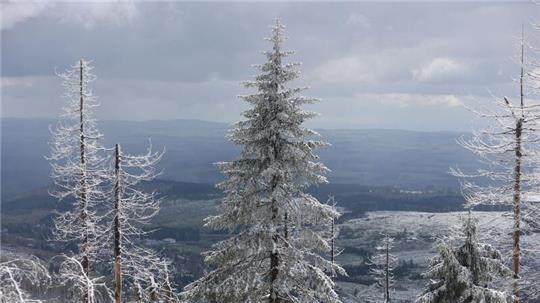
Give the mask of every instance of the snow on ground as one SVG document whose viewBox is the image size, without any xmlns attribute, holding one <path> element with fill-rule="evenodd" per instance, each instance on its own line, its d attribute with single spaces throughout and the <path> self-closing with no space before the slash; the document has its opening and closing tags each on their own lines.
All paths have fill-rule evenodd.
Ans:
<svg viewBox="0 0 540 303">
<path fill-rule="evenodd" d="M 374 253 L 374 248 L 379 242 L 385 232 L 396 238 L 394 253 L 399 260 L 408 262 L 412 261 L 414 265 L 407 273 L 396 278 L 394 302 L 413 302 L 415 298 L 424 287 L 425 281 L 418 275 L 427 268 L 429 258 L 434 255 L 433 245 L 436 240 L 458 232 L 456 228 L 461 226 L 460 217 L 467 216 L 467 212 L 434 213 L 381 211 L 366 213 L 365 217 L 349 220 L 339 225 L 340 231 L 338 239 L 338 247 L 345 250 L 337 259 L 344 267 L 358 271 L 346 282 L 338 282 L 345 295 L 345 302 L 375 302 L 380 300 L 381 292 L 369 277 L 357 269 L 362 267 L 367 254 Z M 509 261 L 512 241 L 511 235 L 512 227 L 512 219 L 509 212 L 473 212 L 473 215 L 479 218 L 478 233 L 480 240 L 497 246 Z M 540 235 L 522 236 L 525 246 L 540 240 Z"/>
</svg>

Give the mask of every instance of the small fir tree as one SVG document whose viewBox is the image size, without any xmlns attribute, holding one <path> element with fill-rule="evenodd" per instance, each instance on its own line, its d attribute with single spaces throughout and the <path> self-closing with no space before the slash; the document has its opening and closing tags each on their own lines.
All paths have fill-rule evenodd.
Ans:
<svg viewBox="0 0 540 303">
<path fill-rule="evenodd" d="M 471 217 L 470 212 L 468 217 L 463 220 L 462 232 L 465 239 L 463 244 L 457 248 L 453 247 L 450 240 L 438 242 L 437 247 L 438 255 L 431 260 L 429 270 L 423 275 L 431 280 L 429 286 L 418 299 L 416 303 L 449 303 L 462 302 L 481 303 L 485 302 L 498 303 L 507 303 L 507 299 L 511 297 L 507 293 L 492 288 L 491 284 L 496 277 L 510 277 L 511 271 L 504 264 L 500 252 L 492 246 L 488 244 L 479 243 L 476 236 L 476 229 L 477 219 Z"/>
</svg>

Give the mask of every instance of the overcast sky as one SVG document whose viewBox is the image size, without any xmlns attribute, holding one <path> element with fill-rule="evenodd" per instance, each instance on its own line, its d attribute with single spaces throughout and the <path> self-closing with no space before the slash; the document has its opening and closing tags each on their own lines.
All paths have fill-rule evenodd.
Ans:
<svg viewBox="0 0 540 303">
<path fill-rule="evenodd" d="M 333 128 L 392 128 L 422 130 L 470 130 L 470 117 L 462 104 L 490 101 L 491 95 L 516 97 L 518 90 L 513 80 L 520 71 L 513 60 L 523 22 L 528 36 L 532 36 L 531 22 L 540 20 L 540 7 L 530 2 L 494 3 L 282 3 L 168 3 L 115 2 L 103 3 L 6 2 L 2 4 L 1 40 L 2 46 L 2 117 L 56 117 L 63 103 L 61 85 L 54 72 L 63 70 L 81 57 L 93 60 L 98 78 L 93 88 L 102 105 L 97 114 L 98 118 L 111 120 L 196 119 L 230 122 L 240 119 L 240 112 L 247 107 L 236 95 L 249 93 L 239 82 L 250 79 L 256 72 L 252 66 L 265 60 L 260 52 L 270 47 L 263 38 L 269 35 L 269 26 L 277 15 L 287 27 L 286 47 L 298 51 L 290 60 L 303 62 L 300 84 L 312 87 L 305 93 L 323 100 L 312 108 L 322 114 L 312 122 L 311 126 Z"/>
</svg>

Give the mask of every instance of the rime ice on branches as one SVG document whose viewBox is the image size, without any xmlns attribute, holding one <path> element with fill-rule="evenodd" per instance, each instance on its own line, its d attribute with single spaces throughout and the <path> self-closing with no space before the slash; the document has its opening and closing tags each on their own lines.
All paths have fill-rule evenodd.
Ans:
<svg viewBox="0 0 540 303">
<path fill-rule="evenodd" d="M 184 295 L 190 298 L 202 297 L 212 302 L 340 302 L 334 283 L 328 273 L 337 272 L 345 274 L 342 268 L 323 257 L 331 249 L 326 236 L 315 227 L 327 224 L 339 214 L 333 206 L 320 203 L 317 199 L 303 191 L 310 185 L 328 182 L 323 175 L 328 171 L 312 150 L 328 144 L 317 139 L 317 133 L 301 125 L 317 114 L 302 109 L 303 105 L 313 103 L 316 99 L 298 95 L 305 88 L 291 88 L 287 85 L 298 76 L 297 63 L 287 63 L 283 60 L 294 52 L 283 50 L 284 26 L 277 19 L 270 40 L 272 50 L 264 52 L 267 61 L 257 67 L 260 72 L 253 81 L 246 82 L 244 86 L 257 90 L 254 94 L 240 97 L 252 107 L 243 113 L 245 120 L 238 122 L 232 130 L 229 137 L 232 142 L 242 147 L 239 158 L 233 161 L 218 163 L 219 167 L 228 178 L 218 186 L 225 192 L 219 215 L 206 218 L 206 226 L 219 230 L 228 230 L 232 232 L 231 237 L 214 245 L 211 250 L 204 254 L 206 263 L 214 267 L 207 275 L 187 286 Z"/>
<path fill-rule="evenodd" d="M 164 153 L 158 152 L 153 152 L 150 146 L 144 155 L 130 155 L 122 152 L 120 145 L 116 143 L 112 163 L 113 181 L 112 204 L 114 205 L 108 215 L 108 222 L 112 222 L 106 233 L 109 238 L 109 243 L 114 243 L 113 247 L 115 298 L 115 302 L 122 302 L 122 286 L 127 284 L 126 290 L 143 289 L 135 295 L 142 301 L 147 302 L 151 301 L 152 292 L 164 292 L 168 302 L 173 302 L 174 297 L 170 283 L 167 262 L 160 259 L 156 252 L 151 249 L 145 247 L 140 243 L 146 233 L 143 229 L 159 211 L 161 202 L 155 191 L 147 192 L 141 188 L 141 182 L 153 180 L 157 175 L 155 166 Z M 163 279 L 163 288 L 154 285 L 156 280 Z M 147 291 L 150 287 L 153 291 Z"/>
<path fill-rule="evenodd" d="M 452 240 L 438 241 L 437 246 L 438 255 L 431 260 L 429 270 L 423 275 L 431 281 L 423 294 L 417 299 L 416 303 L 432 303 L 479 302 L 507 303 L 507 298 L 512 297 L 502 291 L 492 288 L 491 283 L 496 276 L 508 277 L 512 273 L 504 264 L 500 252 L 491 245 L 478 242 L 476 234 L 477 220 L 469 213 L 468 217 L 463 219 L 462 234 L 465 243 L 455 248 Z"/>
<path fill-rule="evenodd" d="M 100 210 L 106 197 L 103 188 L 108 176 L 104 168 L 105 159 L 102 155 L 101 136 L 96 126 L 96 121 L 93 116 L 94 110 L 99 104 L 92 92 L 90 85 L 96 78 L 92 72 L 93 68 L 88 61 L 82 59 L 69 69 L 59 75 L 65 90 L 64 96 L 67 101 L 56 127 L 51 129 L 52 137 L 49 143 L 51 150 L 49 159 L 52 169 L 51 175 L 56 186 L 51 192 L 54 197 L 72 202 L 72 207 L 56 216 L 54 222 L 54 235 L 56 240 L 77 244 L 79 250 L 75 252 L 84 272 L 88 277 L 91 273 L 92 262 L 96 261 L 102 243 L 99 239 L 104 228 L 99 228 L 101 215 Z M 84 302 L 88 300 L 90 295 L 87 290 L 84 294 Z"/>
<path fill-rule="evenodd" d="M 390 237 L 388 234 L 384 234 L 381 244 L 376 247 L 377 253 L 369 260 L 372 266 L 371 273 L 376 277 L 378 286 L 383 290 L 383 302 L 387 303 L 391 302 L 391 293 L 393 292 L 392 288 L 394 284 L 394 279 L 393 270 L 395 266 L 397 259 L 392 253 L 394 242 L 394 238 Z"/>
<path fill-rule="evenodd" d="M 458 141 L 462 146 L 476 154 L 484 166 L 473 173 L 466 173 L 454 168 L 451 172 L 462 179 L 462 190 L 469 208 L 481 205 L 511 206 L 513 223 L 512 238 L 512 268 L 514 273 L 513 290 L 515 303 L 519 302 L 527 282 L 532 276 L 528 275 L 522 276 L 523 252 L 537 250 L 538 243 L 526 243 L 522 236 L 526 229 L 535 229 L 539 232 L 538 214 L 540 214 L 538 203 L 534 198 L 537 194 L 539 166 L 538 153 L 540 110 L 540 104 L 533 99 L 528 98 L 528 93 L 533 91 L 529 85 L 534 78 L 534 74 L 527 71 L 528 62 L 525 57 L 525 40 L 522 34 L 519 59 L 520 73 L 518 82 L 519 93 L 516 99 L 505 97 L 501 98 L 492 106 L 487 106 L 481 109 L 470 109 L 486 125 L 478 130 L 474 130 L 471 138 L 467 139 L 462 138 Z"/>
</svg>

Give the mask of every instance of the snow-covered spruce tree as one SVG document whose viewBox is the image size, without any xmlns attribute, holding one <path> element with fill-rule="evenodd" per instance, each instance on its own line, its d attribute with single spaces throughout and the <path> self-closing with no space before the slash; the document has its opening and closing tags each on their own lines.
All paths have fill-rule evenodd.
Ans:
<svg viewBox="0 0 540 303">
<path fill-rule="evenodd" d="M 440 241 L 437 244 L 438 255 L 431 259 L 429 270 L 423 275 L 431 281 L 428 287 L 418 299 L 416 303 L 449 303 L 462 302 L 481 303 L 485 302 L 498 303 L 506 303 L 511 296 L 504 292 L 491 288 L 491 283 L 496 276 L 511 276 L 511 270 L 506 267 L 498 250 L 488 244 L 479 243 L 476 234 L 477 219 L 473 218 L 470 214 L 463 221 L 462 231 L 465 242 L 457 248 L 452 244 L 452 240 Z"/>
<path fill-rule="evenodd" d="M 31 297 L 31 293 L 34 292 L 44 293 L 51 282 L 51 277 L 48 270 L 40 260 L 34 256 L 28 257 L 22 257 L 14 254 L 1 251 L 0 260 L 0 303 L 39 303 L 43 301 Z"/>
<path fill-rule="evenodd" d="M 522 36 L 519 61 L 520 67 L 518 102 L 512 102 L 509 98 L 505 97 L 498 101 L 494 107 L 485 108 L 481 111 L 471 110 L 489 126 L 474 131 L 470 139 L 460 139 L 459 143 L 464 147 L 479 156 L 485 166 L 473 174 L 465 173 L 455 168 L 451 172 L 462 179 L 462 190 L 467 203 L 467 207 L 471 208 L 480 205 L 503 205 L 512 206 L 513 227 L 512 234 L 512 268 L 514 273 L 512 285 L 515 303 L 520 302 L 520 295 L 522 291 L 520 272 L 522 263 L 522 239 L 524 218 L 530 218 L 537 208 L 524 198 L 537 182 L 535 172 L 538 162 L 536 155 L 538 140 L 538 122 L 540 118 L 540 104 L 526 97 L 528 74 L 526 68 L 524 48 L 525 42 Z M 482 185 L 486 180 L 490 181 L 488 185 Z"/>
<path fill-rule="evenodd" d="M 394 239 L 387 234 L 385 234 L 380 245 L 376 247 L 377 253 L 371 257 L 369 263 L 373 266 L 371 270 L 372 275 L 376 277 L 378 285 L 383 291 L 383 302 L 387 303 L 391 302 L 391 294 L 394 283 L 393 269 L 397 260 L 395 256 L 391 252 L 393 248 L 394 243 Z"/>
<path fill-rule="evenodd" d="M 48 158 L 51 164 L 52 170 L 51 175 L 57 188 L 50 192 L 55 197 L 59 199 L 68 199 L 73 201 L 73 207 L 55 217 L 53 234 L 56 240 L 72 243 L 78 245 L 77 257 L 81 264 L 86 276 L 90 276 L 91 262 L 96 261 L 100 243 L 99 239 L 102 228 L 98 228 L 99 220 L 98 209 L 105 197 L 102 185 L 107 179 L 106 173 L 103 167 L 104 159 L 101 155 L 102 148 L 100 144 L 101 135 L 96 128 L 96 121 L 93 117 L 93 111 L 98 105 L 97 101 L 92 92 L 90 85 L 95 79 L 90 62 L 81 59 L 78 63 L 58 76 L 62 79 L 65 90 L 65 97 L 68 101 L 54 130 L 51 130 L 52 138 L 50 142 L 51 153 Z M 82 295 L 83 302 L 88 302 L 90 296 L 88 288 Z"/>
<path fill-rule="evenodd" d="M 153 152 L 149 147 L 146 154 L 136 156 L 123 153 L 119 144 L 116 144 L 114 154 L 114 184 L 113 188 L 114 206 L 108 217 L 111 218 L 112 224 L 107 233 L 111 237 L 114 244 L 113 253 L 114 267 L 115 303 L 122 303 L 122 285 L 129 285 L 128 289 L 133 289 L 153 287 L 154 281 L 163 277 L 168 277 L 168 273 L 163 273 L 167 268 L 154 251 L 141 245 L 142 237 L 147 233 L 141 228 L 145 225 L 149 224 L 151 219 L 159 212 L 161 202 L 156 192 L 145 192 L 140 186 L 142 181 L 152 181 L 157 174 L 155 168 L 163 153 Z M 148 292 L 143 292 L 136 297 L 141 297 L 144 302 L 148 301 Z M 169 284 L 165 284 L 169 287 L 166 291 L 170 294 L 170 303 L 174 298 Z M 161 287 L 157 287 L 156 291 L 161 291 Z"/>
<path fill-rule="evenodd" d="M 314 139 L 318 134 L 301 125 L 316 114 L 302 110 L 301 105 L 317 100 L 297 95 L 304 89 L 287 87 L 287 83 L 298 77 L 297 63 L 284 63 L 285 58 L 292 53 L 282 49 L 284 27 L 277 18 L 270 40 L 273 49 L 265 53 L 268 62 L 258 66 L 260 73 L 253 81 L 245 83 L 248 88 L 255 88 L 258 92 L 241 98 L 253 106 L 244 113 L 246 120 L 237 123 L 230 136 L 231 141 L 242 146 L 241 156 L 237 160 L 218 164 L 229 179 L 218 185 L 225 193 L 220 214 L 206 219 L 206 226 L 219 230 L 228 230 L 232 232 L 231 237 L 214 245 L 212 249 L 204 254 L 206 263 L 214 267 L 208 274 L 187 286 L 184 295 L 193 303 L 199 298 L 213 302 L 273 302 L 341 302 L 334 288 L 334 282 L 327 274 L 334 270 L 345 275 L 344 270 L 320 255 L 330 249 L 327 239 L 314 227 L 325 225 L 339 213 L 331 206 L 321 203 L 303 190 L 310 185 L 328 181 L 323 175 L 327 169 L 313 152 L 314 148 L 327 144 Z"/>
</svg>

